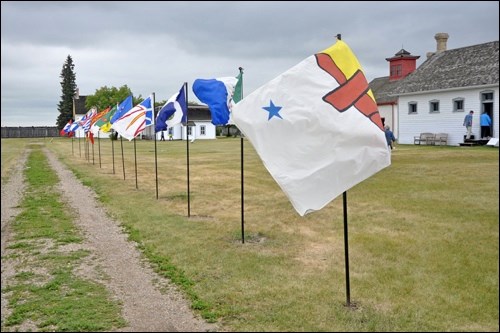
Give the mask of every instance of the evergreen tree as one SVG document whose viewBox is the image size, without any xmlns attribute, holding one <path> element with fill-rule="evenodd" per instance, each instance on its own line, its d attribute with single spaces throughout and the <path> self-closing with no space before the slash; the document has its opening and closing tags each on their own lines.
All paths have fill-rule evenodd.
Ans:
<svg viewBox="0 0 500 333">
<path fill-rule="evenodd" d="M 57 119 L 56 126 L 60 130 L 66 125 L 69 120 L 73 118 L 73 99 L 75 95 L 76 91 L 76 76 L 74 72 L 74 67 L 73 60 L 69 54 L 63 66 L 60 74 L 62 91 L 61 100 L 58 104 L 58 110 L 60 114 Z"/>
</svg>

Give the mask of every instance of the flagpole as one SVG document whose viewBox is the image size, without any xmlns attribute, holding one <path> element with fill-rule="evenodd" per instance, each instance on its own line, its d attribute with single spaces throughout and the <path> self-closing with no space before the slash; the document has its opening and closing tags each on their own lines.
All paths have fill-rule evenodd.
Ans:
<svg viewBox="0 0 500 333">
<path fill-rule="evenodd" d="M 95 165 L 95 159 L 94 148 L 94 144 L 92 144 L 92 164 Z M 90 140 L 89 143 L 90 145 Z"/>
<path fill-rule="evenodd" d="M 98 132 L 98 145 L 99 161 L 99 165 L 100 169 L 102 167 L 101 158 L 100 142 L 100 129 Z"/>
<path fill-rule="evenodd" d="M 111 138 L 112 148 L 112 166 L 113 174 L 115 174 L 115 167 L 114 150 L 114 131 L 115 130 L 111 129 L 111 136 L 110 140 Z"/>
<path fill-rule="evenodd" d="M 189 130 L 188 119 L 189 110 L 188 105 L 188 97 L 187 82 L 185 82 L 184 85 L 186 97 L 185 99 L 186 107 L 186 143 L 187 151 L 186 149 L 187 155 L 187 186 L 188 206 L 188 217 L 190 217 L 190 182 L 189 161 L 189 145 L 188 134 Z"/>
<path fill-rule="evenodd" d="M 79 141 L 78 139 L 79 145 L 79 153 L 81 159 L 81 140 L 80 142 L 81 136 L 78 136 Z"/>
<path fill-rule="evenodd" d="M 123 138 L 124 137 L 120 136 L 121 150 L 122 156 L 122 160 L 123 176 L 124 181 L 125 179 L 125 166 L 124 159 L 123 142 Z"/>
<path fill-rule="evenodd" d="M 153 127 L 154 147 L 155 164 L 156 192 L 156 197 L 157 201 L 159 197 L 158 182 L 158 176 L 157 157 L 157 149 L 156 130 L 156 126 L 155 107 L 155 95 L 153 92 L 153 116 L 154 122 Z"/>
<path fill-rule="evenodd" d="M 241 154 L 241 231 L 242 243 L 245 243 L 244 228 L 244 145 L 243 134 L 240 129 L 240 144 L 241 150 L 240 148 Z M 241 98 L 243 98 L 243 83 L 241 80 Z M 243 68 L 239 66 L 240 75 L 242 79 L 243 69 Z"/>
<path fill-rule="evenodd" d="M 349 269 L 349 265 L 348 242 L 348 234 L 347 211 L 347 193 L 345 190 L 343 193 L 343 205 L 344 227 L 344 233 L 345 255 L 345 262 L 346 284 L 346 304 L 349 308 L 351 306 L 350 297 L 350 288 Z"/>
<path fill-rule="evenodd" d="M 136 189 L 138 189 L 138 185 L 137 170 L 137 162 L 136 145 L 136 139 L 135 136 L 133 140 L 134 142 L 134 157 L 135 171 L 136 187 Z"/>
<path fill-rule="evenodd" d="M 350 292 L 350 287 L 349 268 L 349 264 L 348 241 L 348 229 L 347 206 L 347 191 L 343 191 L 343 205 L 344 227 L 344 233 L 345 255 L 345 264 L 346 286 L 346 306 L 351 307 Z M 341 40 L 341 34 L 337 34 L 336 37 L 339 40 Z"/>
<path fill-rule="evenodd" d="M 76 120 L 76 110 L 75 101 L 76 89 L 79 89 L 77 88 L 76 87 L 75 92 L 72 99 L 73 105 L 73 118 L 75 122 Z M 74 153 L 73 143 L 74 141 L 72 136 L 72 155 L 73 157 Z M 76 133 L 76 128 L 75 131 Z"/>
</svg>

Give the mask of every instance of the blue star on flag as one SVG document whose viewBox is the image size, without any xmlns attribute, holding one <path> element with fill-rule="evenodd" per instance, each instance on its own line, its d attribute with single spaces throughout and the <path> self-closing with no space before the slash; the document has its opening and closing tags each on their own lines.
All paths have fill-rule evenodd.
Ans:
<svg viewBox="0 0 500 333">
<path fill-rule="evenodd" d="M 271 99 L 270 101 L 270 105 L 265 107 L 261 107 L 265 110 L 269 112 L 268 120 L 275 116 L 280 118 L 283 119 L 279 112 L 282 108 L 281 106 L 275 106 Z"/>
</svg>

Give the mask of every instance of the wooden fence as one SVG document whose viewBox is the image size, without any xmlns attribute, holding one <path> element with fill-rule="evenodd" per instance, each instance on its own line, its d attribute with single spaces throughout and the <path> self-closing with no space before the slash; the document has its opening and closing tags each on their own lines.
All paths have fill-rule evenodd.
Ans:
<svg viewBox="0 0 500 333">
<path fill-rule="evenodd" d="M 30 127 L 1 127 L 1 138 L 25 138 L 46 137 L 60 137 L 59 131 L 56 126 L 32 126 Z"/>
</svg>

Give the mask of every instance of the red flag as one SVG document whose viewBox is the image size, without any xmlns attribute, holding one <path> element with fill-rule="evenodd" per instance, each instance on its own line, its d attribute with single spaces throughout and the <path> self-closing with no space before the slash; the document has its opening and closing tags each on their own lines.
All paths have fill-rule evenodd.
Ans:
<svg viewBox="0 0 500 333">
<path fill-rule="evenodd" d="M 72 123 L 73 123 L 73 121 L 71 118 L 66 125 L 60 130 L 60 135 L 62 136 L 66 136 L 64 135 L 68 134 L 70 128 Z M 71 137 L 70 135 L 69 137 Z"/>
<path fill-rule="evenodd" d="M 94 137 L 92 132 L 90 131 L 87 133 L 89 141 L 93 144 L 94 144 Z"/>
</svg>

